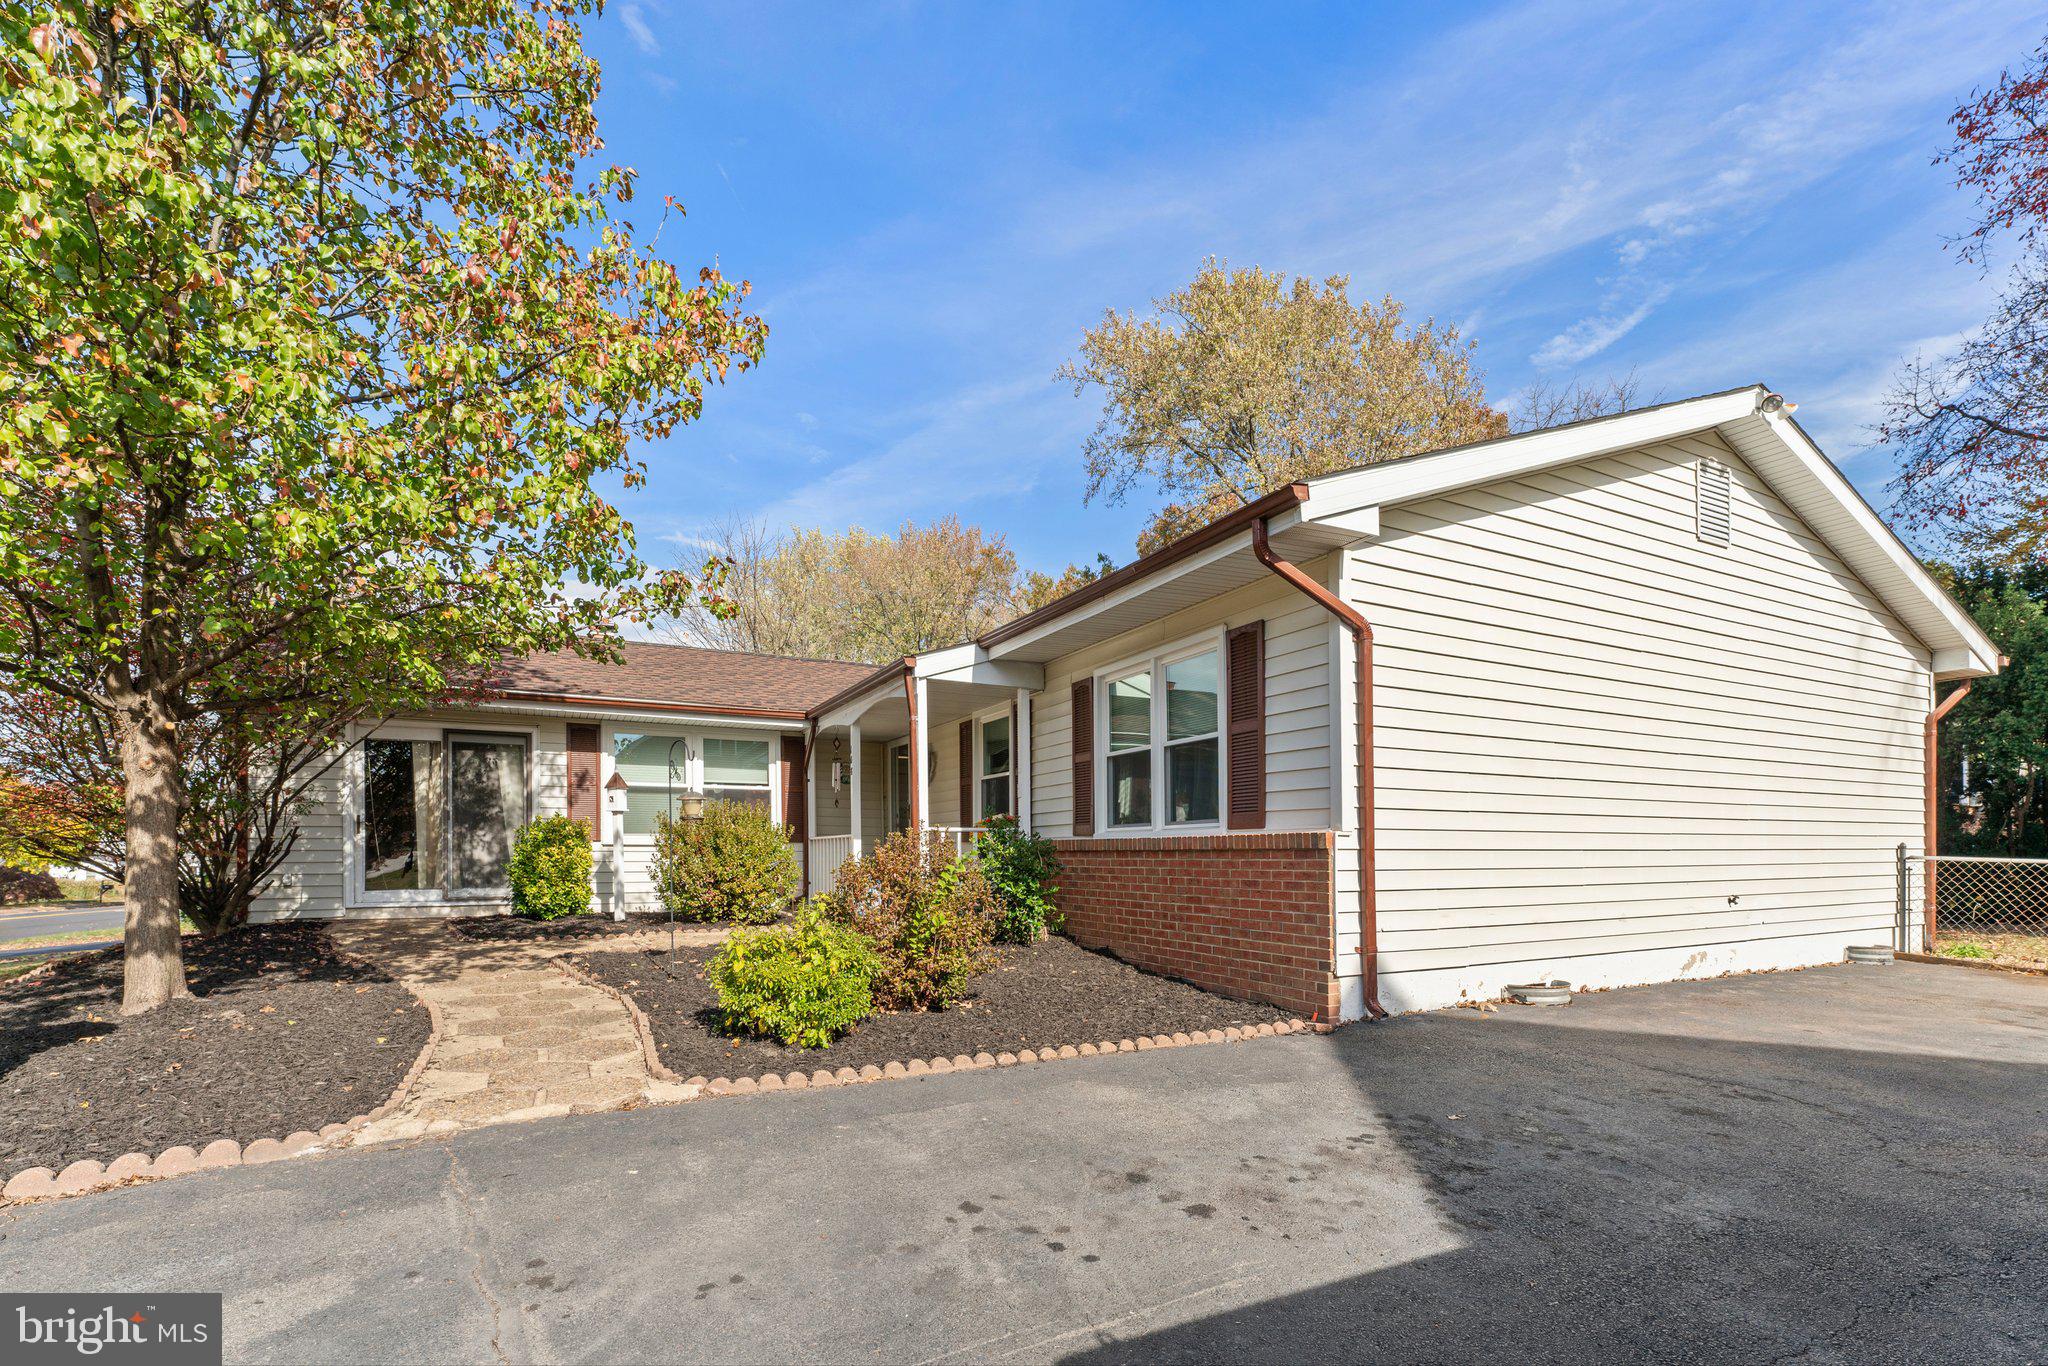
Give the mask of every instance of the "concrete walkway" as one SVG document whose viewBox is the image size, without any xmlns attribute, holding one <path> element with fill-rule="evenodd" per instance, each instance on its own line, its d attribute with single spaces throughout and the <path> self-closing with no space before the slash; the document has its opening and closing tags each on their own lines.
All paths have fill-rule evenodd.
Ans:
<svg viewBox="0 0 2048 1366">
<path fill-rule="evenodd" d="M 352 1142 L 367 1145 L 483 1126 L 620 1108 L 631 1103 L 685 1100 L 696 1090 L 657 1080 L 648 1070 L 628 1011 L 618 1000 L 567 974 L 551 960 L 578 951 L 629 951 L 653 946 L 650 935 L 626 935 L 600 940 L 478 942 L 460 938 L 441 923 L 363 922 L 332 927 L 341 947 L 375 962 L 439 1011 L 444 1032 L 412 1093 L 396 1112 L 357 1131 Z"/>
</svg>

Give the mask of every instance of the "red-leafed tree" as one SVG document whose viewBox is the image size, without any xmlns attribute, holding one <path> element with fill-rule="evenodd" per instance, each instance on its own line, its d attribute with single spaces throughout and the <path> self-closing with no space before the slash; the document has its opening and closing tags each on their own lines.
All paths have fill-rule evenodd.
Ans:
<svg viewBox="0 0 2048 1366">
<path fill-rule="evenodd" d="M 1978 197 L 1979 219 L 1956 246 L 1963 260 L 1988 271 L 2001 240 L 2017 249 L 2008 280 L 1989 319 L 1948 356 L 1916 359 L 1904 368 L 1890 398 L 1881 434 L 1902 453 L 1896 487 L 1900 512 L 1913 524 L 1950 549 L 1987 563 L 2038 563 L 2048 549 L 2048 42 L 2021 69 L 2005 71 L 1990 89 L 1976 93 L 1951 115 L 1955 141 L 1939 160 L 1955 168 L 1958 184 Z"/>
</svg>

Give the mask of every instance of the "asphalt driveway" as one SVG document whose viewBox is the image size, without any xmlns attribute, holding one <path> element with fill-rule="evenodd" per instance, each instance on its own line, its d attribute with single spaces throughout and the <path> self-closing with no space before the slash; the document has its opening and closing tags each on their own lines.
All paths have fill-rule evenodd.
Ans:
<svg viewBox="0 0 2048 1366">
<path fill-rule="evenodd" d="M 1561 1011 L 1448 1012 L 1314 1037 L 1196 1048 L 509 1126 L 426 1143 L 197 1176 L 0 1213 L 0 1290 L 225 1289 L 229 1359 L 257 1361 L 1306 1360 L 2043 1360 L 2048 1338 L 2048 980 L 1901 964 L 1831 969 L 1605 993 Z"/>
</svg>

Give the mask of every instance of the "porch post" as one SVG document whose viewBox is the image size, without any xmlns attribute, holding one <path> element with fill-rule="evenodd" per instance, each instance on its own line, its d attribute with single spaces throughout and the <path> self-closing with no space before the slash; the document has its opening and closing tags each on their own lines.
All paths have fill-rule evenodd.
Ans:
<svg viewBox="0 0 2048 1366">
<path fill-rule="evenodd" d="M 1018 688 L 1015 695 L 1016 734 L 1012 736 L 1012 781 L 1017 785 L 1013 804 L 1019 828 L 1028 835 L 1032 828 L 1031 802 L 1032 790 L 1032 749 L 1030 700 L 1031 694 L 1028 689 Z"/>
<path fill-rule="evenodd" d="M 808 896 L 811 888 L 811 855 L 813 844 L 817 837 L 816 768 L 817 736 L 816 727 L 807 728 L 803 771 L 801 777 L 805 790 L 805 838 L 800 854 L 802 862 L 804 895 Z"/>
<path fill-rule="evenodd" d="M 851 851 L 854 858 L 862 857 L 863 849 L 862 781 L 862 745 L 860 724 L 856 721 L 849 726 L 851 751 L 851 794 L 850 813 Z"/>
<path fill-rule="evenodd" d="M 911 818 L 913 828 L 922 831 L 930 828 L 929 783 L 929 729 L 928 684 L 926 679 L 919 677 L 914 679 L 912 686 L 914 698 L 911 717 Z"/>
</svg>

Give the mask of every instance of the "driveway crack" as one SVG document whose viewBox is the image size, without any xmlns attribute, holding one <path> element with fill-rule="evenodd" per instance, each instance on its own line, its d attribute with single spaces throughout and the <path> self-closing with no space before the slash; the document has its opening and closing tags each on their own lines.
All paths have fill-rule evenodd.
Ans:
<svg viewBox="0 0 2048 1366">
<path fill-rule="evenodd" d="M 487 1273 L 491 1270 L 490 1259 L 484 1248 L 481 1228 L 475 1215 L 482 1201 L 464 1175 L 457 1155 L 451 1146 L 449 1152 L 450 1166 L 444 1189 L 444 1197 L 462 1244 L 472 1263 L 470 1277 L 477 1291 L 490 1308 L 492 1326 L 489 1346 L 497 1361 L 504 1364 L 512 1361 L 501 1344 L 507 1328 L 506 1306 L 491 1289 Z"/>
</svg>

